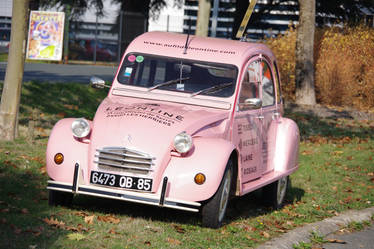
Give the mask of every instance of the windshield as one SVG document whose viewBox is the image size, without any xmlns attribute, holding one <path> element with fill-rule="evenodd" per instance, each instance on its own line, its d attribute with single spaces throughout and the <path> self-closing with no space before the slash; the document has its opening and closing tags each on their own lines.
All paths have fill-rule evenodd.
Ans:
<svg viewBox="0 0 374 249">
<path fill-rule="evenodd" d="M 235 90 L 235 86 L 237 74 L 237 68 L 232 65 L 221 64 L 196 61 L 185 60 L 174 58 L 155 56 L 140 54 L 128 54 L 124 61 L 118 76 L 118 81 L 122 84 L 142 87 L 146 88 L 150 91 L 157 89 L 182 92 L 191 93 L 191 97 L 198 95 L 204 95 L 222 97 L 228 97 L 232 96 Z"/>
</svg>

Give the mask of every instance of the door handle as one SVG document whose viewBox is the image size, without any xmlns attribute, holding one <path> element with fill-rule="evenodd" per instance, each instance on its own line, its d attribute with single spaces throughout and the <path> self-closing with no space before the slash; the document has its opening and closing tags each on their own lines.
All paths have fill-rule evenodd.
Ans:
<svg viewBox="0 0 374 249">
<path fill-rule="evenodd" d="M 280 115 L 280 113 L 278 112 L 274 112 L 272 116 L 272 119 L 275 120 L 279 119 Z"/>
</svg>

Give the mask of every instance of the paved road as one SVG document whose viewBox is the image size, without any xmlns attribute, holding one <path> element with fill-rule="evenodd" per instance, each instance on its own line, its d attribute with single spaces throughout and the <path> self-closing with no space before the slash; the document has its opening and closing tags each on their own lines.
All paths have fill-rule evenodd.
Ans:
<svg viewBox="0 0 374 249">
<path fill-rule="evenodd" d="M 333 234 L 326 237 L 329 239 L 337 239 L 345 242 L 345 244 L 333 243 L 329 243 L 323 244 L 323 248 L 328 249 L 373 249 L 374 247 L 374 227 L 373 225 L 361 231 L 351 233 L 341 234 L 342 235 Z"/>
<path fill-rule="evenodd" d="M 94 75 L 102 78 L 107 81 L 112 81 L 115 73 L 116 73 L 117 67 L 111 66 L 78 65 L 51 64 L 33 63 L 25 63 L 25 65 L 23 81 L 38 80 L 42 81 L 55 82 L 71 82 L 88 83 L 90 77 Z M 5 77 L 6 66 L 6 62 L 0 62 L 0 81 L 3 81 Z"/>
</svg>

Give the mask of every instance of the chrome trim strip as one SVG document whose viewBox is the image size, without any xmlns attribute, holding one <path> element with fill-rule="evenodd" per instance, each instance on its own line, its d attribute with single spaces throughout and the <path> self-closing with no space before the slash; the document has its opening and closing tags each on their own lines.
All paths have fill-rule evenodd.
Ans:
<svg viewBox="0 0 374 249">
<path fill-rule="evenodd" d="M 198 212 L 201 205 L 199 202 L 195 202 L 179 200 L 165 198 L 163 205 L 160 205 L 160 196 L 154 194 L 134 192 L 107 189 L 105 188 L 87 185 L 79 185 L 76 194 L 81 194 L 114 199 L 145 204 L 176 209 L 193 212 Z M 67 192 L 72 192 L 72 184 L 50 180 L 48 182 L 47 189 L 60 191 Z"/>
<path fill-rule="evenodd" d="M 100 159 L 106 159 L 116 161 L 129 163 L 138 164 L 143 164 L 150 165 L 150 166 L 155 164 L 151 162 L 146 162 L 145 160 L 145 162 L 129 160 L 125 159 L 117 158 L 108 157 L 99 155 L 95 155 L 95 157 L 98 157 Z"/>
<path fill-rule="evenodd" d="M 119 150 L 122 149 L 126 151 L 127 151 L 138 154 L 144 154 L 144 156 L 130 155 L 131 154 L 122 153 L 112 152 L 110 151 L 97 149 L 96 151 L 103 153 L 109 154 L 122 156 L 136 158 L 148 160 L 154 160 L 157 158 L 151 156 L 144 153 L 139 152 L 131 151 L 126 148 L 121 147 L 115 148 L 108 148 L 107 146 L 107 149 Z"/>
<path fill-rule="evenodd" d="M 131 166 L 120 165 L 109 163 L 97 161 L 94 161 L 95 164 L 96 162 L 99 166 L 102 165 L 111 166 L 119 168 L 129 169 L 145 171 L 154 171 L 152 170 L 154 169 L 146 168 Z"/>
</svg>

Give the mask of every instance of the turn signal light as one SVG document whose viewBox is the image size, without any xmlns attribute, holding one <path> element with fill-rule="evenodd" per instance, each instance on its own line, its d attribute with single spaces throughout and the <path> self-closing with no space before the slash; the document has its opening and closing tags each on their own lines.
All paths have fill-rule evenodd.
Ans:
<svg viewBox="0 0 374 249">
<path fill-rule="evenodd" d="M 206 178 L 204 174 L 200 173 L 199 173 L 195 175 L 194 180 L 196 184 L 201 185 L 205 182 Z"/>
<path fill-rule="evenodd" d="M 58 165 L 62 163 L 63 163 L 64 159 L 64 157 L 62 153 L 57 153 L 54 157 L 54 162 Z"/>
</svg>

